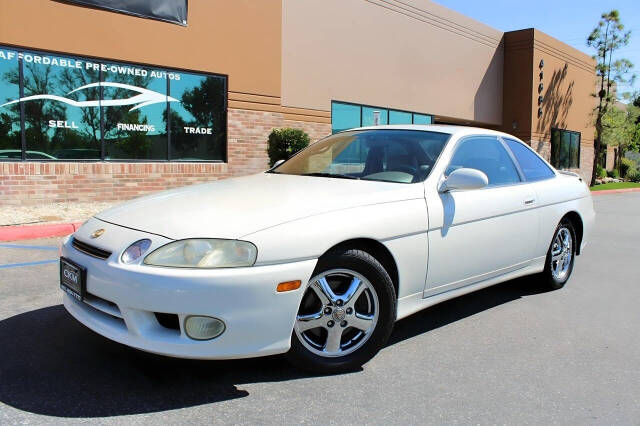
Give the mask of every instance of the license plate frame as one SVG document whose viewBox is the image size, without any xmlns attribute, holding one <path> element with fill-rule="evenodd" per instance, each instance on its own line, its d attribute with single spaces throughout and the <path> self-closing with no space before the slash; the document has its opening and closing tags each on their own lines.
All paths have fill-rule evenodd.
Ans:
<svg viewBox="0 0 640 426">
<path fill-rule="evenodd" d="M 86 293 L 86 278 L 87 272 L 86 268 L 64 257 L 60 257 L 60 269 L 59 273 L 60 277 L 60 288 L 71 296 L 80 301 L 84 300 Z"/>
</svg>

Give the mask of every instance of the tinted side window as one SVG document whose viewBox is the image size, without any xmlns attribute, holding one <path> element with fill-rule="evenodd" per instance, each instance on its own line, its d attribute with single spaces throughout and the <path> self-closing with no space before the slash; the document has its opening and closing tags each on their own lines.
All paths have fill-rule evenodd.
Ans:
<svg viewBox="0 0 640 426">
<path fill-rule="evenodd" d="M 485 173 L 488 177 L 489 185 L 502 185 L 520 182 L 520 178 L 516 169 L 508 153 L 500 142 L 494 137 L 471 137 L 463 140 L 457 147 L 446 172 L 447 175 L 457 168 L 470 168 L 479 170 Z"/>
<path fill-rule="evenodd" d="M 505 139 L 505 141 L 513 153 L 523 172 L 527 181 L 537 181 L 547 179 L 554 176 L 553 172 L 533 151 L 517 141 L 509 139 Z"/>
</svg>

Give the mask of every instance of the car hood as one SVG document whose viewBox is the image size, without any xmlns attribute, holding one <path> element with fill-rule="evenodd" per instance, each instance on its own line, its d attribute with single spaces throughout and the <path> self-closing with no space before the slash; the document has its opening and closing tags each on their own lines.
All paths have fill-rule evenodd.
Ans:
<svg viewBox="0 0 640 426">
<path fill-rule="evenodd" d="M 310 216 L 366 205 L 420 198 L 424 196 L 423 184 L 408 184 L 266 173 L 234 178 L 165 191 L 126 202 L 97 214 L 96 218 L 110 223 L 175 239 L 194 238 L 219 238 L 236 239 L 263 229 Z"/>
</svg>

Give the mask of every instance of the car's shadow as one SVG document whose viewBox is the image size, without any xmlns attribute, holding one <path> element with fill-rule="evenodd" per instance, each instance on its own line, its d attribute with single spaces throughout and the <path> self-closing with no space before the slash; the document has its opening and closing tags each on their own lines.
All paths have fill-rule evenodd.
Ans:
<svg viewBox="0 0 640 426">
<path fill-rule="evenodd" d="M 238 389 L 238 385 L 250 383 L 284 381 L 307 376 L 289 365 L 282 356 L 230 361 L 199 361 L 175 359 L 141 352 L 110 341 L 90 331 L 67 314 L 61 304 L 28 312 L 0 321 L 0 401 L 18 409 L 38 414 L 62 417 L 100 417 L 148 413 L 188 407 L 248 396 L 248 391 Z M 398 322 L 389 345 L 396 343 L 521 297 L 539 292 L 531 281 L 522 279 L 512 281 L 438 305 Z"/>
</svg>

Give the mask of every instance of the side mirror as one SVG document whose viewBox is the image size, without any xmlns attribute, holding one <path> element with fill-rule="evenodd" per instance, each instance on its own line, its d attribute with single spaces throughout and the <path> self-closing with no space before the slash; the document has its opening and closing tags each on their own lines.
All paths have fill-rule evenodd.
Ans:
<svg viewBox="0 0 640 426">
<path fill-rule="evenodd" d="M 479 189 L 488 186 L 488 177 L 480 170 L 468 168 L 461 168 L 453 171 L 442 181 L 438 189 L 439 192 L 445 192 L 453 190 L 468 190 Z"/>
<path fill-rule="evenodd" d="M 267 170 L 270 171 L 274 169 L 286 161 L 282 159 L 278 160 L 277 160 L 272 167 Z"/>
</svg>

